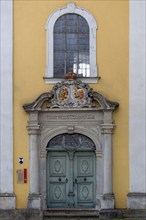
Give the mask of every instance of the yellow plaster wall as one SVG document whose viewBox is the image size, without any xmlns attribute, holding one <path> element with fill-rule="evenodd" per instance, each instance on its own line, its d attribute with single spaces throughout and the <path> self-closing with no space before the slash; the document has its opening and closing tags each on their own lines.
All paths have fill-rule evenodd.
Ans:
<svg viewBox="0 0 146 220">
<path fill-rule="evenodd" d="M 113 162 L 114 166 L 113 171 L 114 175 L 113 182 L 114 187 L 113 190 L 115 195 L 117 208 L 122 208 L 126 207 L 126 196 L 128 192 L 129 180 L 129 174 L 128 137 L 128 108 L 129 62 L 129 1 L 113 0 L 93 0 L 80 0 L 78 1 L 74 1 L 78 6 L 86 8 L 92 13 L 96 20 L 98 25 L 97 38 L 97 55 L 98 71 L 101 78 L 98 84 L 92 84 L 91 86 L 96 90 L 104 94 L 107 98 L 120 103 L 119 110 L 114 113 L 114 117 L 116 125 L 113 144 L 114 144 L 113 153 L 114 158 Z M 27 197 L 29 190 L 29 183 L 25 184 L 18 184 L 16 180 L 16 169 L 28 168 L 29 157 L 28 138 L 26 126 L 27 125 L 28 117 L 26 113 L 22 110 L 22 105 L 33 101 L 38 95 L 51 89 L 52 85 L 46 85 L 43 79 L 45 75 L 46 55 L 46 37 L 45 26 L 48 16 L 56 9 L 64 6 L 71 1 L 38 0 L 14 0 L 14 188 L 17 199 L 17 208 L 25 208 L 27 204 Z M 24 164 L 20 165 L 18 162 L 19 157 L 24 157 Z"/>
</svg>

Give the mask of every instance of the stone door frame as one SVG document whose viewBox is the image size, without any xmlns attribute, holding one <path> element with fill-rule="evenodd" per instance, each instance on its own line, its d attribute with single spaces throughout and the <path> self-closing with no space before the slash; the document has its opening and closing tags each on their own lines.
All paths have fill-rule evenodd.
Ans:
<svg viewBox="0 0 146 220">
<path fill-rule="evenodd" d="M 25 104 L 23 107 L 26 112 L 29 113 L 28 131 L 29 137 L 30 163 L 30 189 L 28 199 L 28 208 L 47 209 L 46 200 L 46 148 L 49 141 L 54 137 L 60 134 L 67 133 L 69 134 L 78 133 L 82 134 L 90 138 L 94 143 L 96 147 L 96 180 L 97 184 L 96 193 L 96 209 L 110 209 L 114 208 L 113 181 L 113 173 L 112 158 L 113 154 L 112 149 L 113 147 L 112 136 L 114 128 L 113 115 L 113 111 L 117 108 L 119 104 L 115 102 L 112 102 L 107 99 L 101 94 L 95 91 L 87 84 L 77 79 L 77 75 L 74 73 L 68 73 L 65 77 L 66 79 L 60 83 L 55 84 L 51 91 L 40 95 L 36 100 L 29 104 Z"/>
<path fill-rule="evenodd" d="M 46 111 L 35 111 L 29 112 L 28 132 L 29 136 L 30 162 L 30 189 L 28 199 L 28 208 L 47 209 L 46 196 L 46 156 L 47 152 L 46 147 L 49 141 L 54 137 L 60 134 L 67 133 L 79 133 L 84 135 L 88 137 L 95 143 L 96 149 L 95 153 L 96 155 L 96 180 L 97 184 L 96 191 L 96 205 L 95 209 L 99 210 L 102 209 L 110 209 L 114 208 L 114 201 L 112 177 L 112 137 L 114 126 L 112 118 L 112 110 L 102 111 L 97 109 L 67 110 L 57 110 L 53 109 Z"/>
</svg>

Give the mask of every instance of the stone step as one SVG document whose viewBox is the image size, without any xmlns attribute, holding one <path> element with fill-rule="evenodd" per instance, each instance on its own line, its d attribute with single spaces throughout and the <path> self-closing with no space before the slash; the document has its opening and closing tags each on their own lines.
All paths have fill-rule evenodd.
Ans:
<svg viewBox="0 0 146 220">
<path fill-rule="evenodd" d="M 94 217 L 96 216 L 92 217 L 84 216 L 85 217 L 81 216 L 75 216 L 77 217 L 73 216 L 75 217 L 71 216 L 57 216 L 59 217 L 55 216 L 45 216 L 44 215 L 43 220 L 95 220 L 100 218 L 98 217 Z"/>
<path fill-rule="evenodd" d="M 78 219 L 82 220 L 86 219 L 87 220 L 97 219 L 99 216 L 99 211 L 94 209 L 59 209 L 59 210 L 54 208 L 52 209 L 48 209 L 44 211 L 43 215 L 43 219 L 45 220 L 49 219 L 60 220 L 58 219 L 62 220 L 67 219 L 74 220 Z"/>
</svg>

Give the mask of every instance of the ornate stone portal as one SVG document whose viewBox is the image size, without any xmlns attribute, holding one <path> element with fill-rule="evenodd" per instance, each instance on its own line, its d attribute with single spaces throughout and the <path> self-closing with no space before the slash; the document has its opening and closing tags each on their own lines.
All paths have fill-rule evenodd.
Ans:
<svg viewBox="0 0 146 220">
<path fill-rule="evenodd" d="M 115 126 L 113 122 L 113 111 L 118 107 L 118 103 L 109 101 L 101 94 L 92 90 L 88 85 L 79 80 L 75 79 L 74 74 L 70 74 L 70 77 L 60 83 L 55 84 L 52 90 L 49 92 L 41 94 L 35 101 L 30 104 L 25 104 L 23 107 L 26 112 L 29 113 L 29 119 L 28 126 L 30 158 L 30 190 L 28 198 L 28 208 L 47 209 L 46 174 L 46 164 L 47 146 L 49 141 L 56 136 L 62 134 L 81 134 L 86 136 L 92 140 L 96 148 L 95 152 L 96 156 L 96 169 L 95 173 L 96 179 L 96 189 L 95 202 L 96 200 L 95 209 L 114 209 L 113 179 L 112 170 L 113 170 L 112 163 L 112 135 Z"/>
</svg>

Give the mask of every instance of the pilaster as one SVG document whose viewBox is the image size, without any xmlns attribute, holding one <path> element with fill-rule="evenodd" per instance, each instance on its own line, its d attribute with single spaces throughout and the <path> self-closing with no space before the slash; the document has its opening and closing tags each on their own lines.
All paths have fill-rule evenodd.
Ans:
<svg viewBox="0 0 146 220">
<path fill-rule="evenodd" d="M 129 192 L 127 196 L 127 207 L 131 209 L 146 209 L 146 90 L 146 80 L 145 57 L 145 27 L 146 5 L 146 1 L 133 1 L 131 0 L 129 4 L 130 8 L 130 18 L 129 16 L 130 24 L 130 55 L 129 78 L 129 84 L 130 82 L 129 89 L 129 157 L 130 179 Z"/>
<path fill-rule="evenodd" d="M 13 190 L 13 0 L 7 1 L 0 1 L 0 59 L 0 209 L 15 209 L 16 203 L 16 198 Z"/>
<path fill-rule="evenodd" d="M 103 178 L 102 173 L 103 159 L 102 161 L 103 157 L 102 151 L 96 150 L 95 154 L 96 152 L 96 183 L 99 183 L 97 184 L 96 185 L 96 209 L 99 210 L 100 210 L 101 206 L 101 202 L 102 186 L 103 186 L 102 182 Z"/>
<path fill-rule="evenodd" d="M 103 194 L 101 198 L 101 209 L 112 209 L 114 208 L 114 204 L 113 185 L 113 149 L 112 136 L 114 128 L 114 126 L 112 118 L 112 112 L 108 111 L 105 111 L 104 114 L 104 120 L 102 125 L 101 123 L 101 130 L 103 137 Z"/>
<path fill-rule="evenodd" d="M 39 142 L 40 128 L 38 120 L 38 115 L 37 113 L 33 113 L 31 114 L 30 115 L 30 121 L 28 126 L 29 142 L 29 157 L 30 155 L 29 162 L 30 181 L 30 189 L 28 199 L 28 208 L 39 209 L 41 209 L 41 198 L 39 184 Z"/>
</svg>

